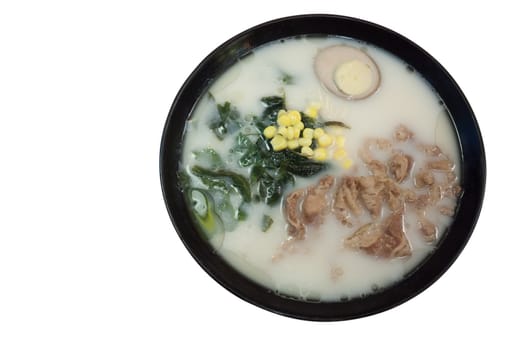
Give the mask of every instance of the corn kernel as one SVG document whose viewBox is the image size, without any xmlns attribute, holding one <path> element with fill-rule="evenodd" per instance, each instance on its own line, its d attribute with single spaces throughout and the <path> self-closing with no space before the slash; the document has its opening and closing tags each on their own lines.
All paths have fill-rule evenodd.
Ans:
<svg viewBox="0 0 524 350">
<path fill-rule="evenodd" d="M 342 136 L 336 136 L 335 141 L 336 146 L 341 148 L 344 147 L 345 143 L 345 138 Z"/>
<path fill-rule="evenodd" d="M 318 116 L 318 108 L 314 106 L 309 106 L 304 112 L 306 115 L 312 118 L 317 118 Z"/>
<path fill-rule="evenodd" d="M 276 135 L 270 142 L 272 146 L 274 151 L 280 151 L 286 148 L 287 146 L 287 142 L 285 138 L 281 135 Z"/>
<path fill-rule="evenodd" d="M 347 156 L 347 153 L 345 149 L 343 148 L 337 148 L 333 153 L 333 158 L 337 160 L 341 160 Z"/>
<path fill-rule="evenodd" d="M 294 129 L 291 125 L 290 127 L 287 127 L 286 132 L 286 133 L 285 137 L 289 140 L 291 140 L 295 138 L 294 136 L 295 134 Z"/>
<path fill-rule="evenodd" d="M 277 122 L 279 126 L 283 126 L 286 127 L 291 125 L 291 122 L 289 114 L 285 113 L 277 117 Z"/>
<path fill-rule="evenodd" d="M 287 136 L 287 127 L 283 126 L 279 126 L 277 130 L 277 133 L 285 137 Z"/>
<path fill-rule="evenodd" d="M 297 148 L 299 147 L 299 143 L 298 140 L 294 139 L 296 140 L 291 140 L 287 142 L 287 147 L 292 150 Z"/>
<path fill-rule="evenodd" d="M 318 139 L 323 135 L 325 134 L 324 130 L 321 128 L 317 128 L 314 130 L 313 137 L 313 138 Z"/>
<path fill-rule="evenodd" d="M 264 129 L 263 134 L 267 139 L 270 139 L 274 137 L 277 131 L 276 127 L 272 125 L 270 125 Z"/>
<path fill-rule="evenodd" d="M 303 129 L 302 135 L 305 139 L 306 138 L 312 139 L 314 134 L 314 130 L 310 128 L 305 128 L 306 129 Z"/>
<path fill-rule="evenodd" d="M 312 143 L 312 139 L 310 138 L 305 138 L 303 137 L 298 139 L 298 142 L 300 146 L 311 146 Z"/>
<path fill-rule="evenodd" d="M 296 110 L 291 110 L 287 112 L 290 119 L 290 124 L 293 125 L 294 125 L 301 121 L 301 117 L 300 112 L 299 112 Z"/>
<path fill-rule="evenodd" d="M 301 154 L 307 157 L 309 157 L 313 156 L 314 152 L 309 146 L 303 146 L 301 149 Z"/>
<path fill-rule="evenodd" d="M 333 139 L 330 135 L 326 134 L 322 134 L 318 139 L 318 144 L 322 147 L 328 147 L 333 143 Z"/>
<path fill-rule="evenodd" d="M 305 127 L 303 122 L 300 121 L 294 125 L 294 127 L 300 130 L 303 130 L 304 128 Z"/>
<path fill-rule="evenodd" d="M 313 152 L 313 159 L 319 161 L 323 161 L 327 159 L 327 151 L 325 148 L 319 147 L 320 148 L 316 148 Z"/>
<path fill-rule="evenodd" d="M 352 163 L 351 159 L 345 159 L 342 163 L 342 167 L 345 169 L 349 169 L 351 167 Z"/>
</svg>

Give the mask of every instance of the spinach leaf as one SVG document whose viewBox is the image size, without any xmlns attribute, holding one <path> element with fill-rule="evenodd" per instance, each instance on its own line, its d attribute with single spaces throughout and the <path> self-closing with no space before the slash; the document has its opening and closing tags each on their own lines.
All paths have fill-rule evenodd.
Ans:
<svg viewBox="0 0 524 350">
<path fill-rule="evenodd" d="M 218 115 L 211 121 L 209 126 L 220 140 L 223 140 L 228 133 L 238 130 L 239 126 L 239 113 L 237 109 L 231 106 L 230 102 L 225 102 L 223 105 L 217 104 Z"/>
<path fill-rule="evenodd" d="M 283 72 L 280 77 L 279 79 L 282 83 L 286 85 L 290 85 L 294 84 L 294 77 L 287 73 L 285 73 Z"/>
<path fill-rule="evenodd" d="M 193 155 L 198 162 L 202 164 L 204 164 L 216 169 L 216 168 L 223 167 L 224 163 L 221 157 L 214 149 L 210 148 L 206 148 L 199 151 L 195 151 L 194 150 Z"/>
<path fill-rule="evenodd" d="M 258 189 L 260 197 L 264 200 L 265 203 L 271 206 L 277 204 L 282 196 L 284 191 L 285 183 L 273 177 L 268 173 L 264 173 L 266 174 L 259 180 L 259 184 Z"/>
<path fill-rule="evenodd" d="M 262 222 L 261 226 L 262 232 L 267 232 L 273 223 L 274 221 L 271 217 L 265 214 L 262 218 Z"/>
<path fill-rule="evenodd" d="M 251 198 L 251 190 L 250 185 L 247 179 L 241 175 L 231 171 L 219 169 L 217 170 L 210 170 L 196 165 L 191 168 L 191 172 L 196 176 L 200 178 L 203 183 L 210 188 L 213 189 L 219 190 L 225 193 L 230 193 L 234 191 L 240 194 L 245 202 L 250 202 Z"/>
<path fill-rule="evenodd" d="M 247 135 L 240 133 L 237 136 L 235 144 L 231 151 L 236 153 L 240 155 L 240 158 L 238 160 L 238 164 L 243 167 L 250 166 L 260 161 L 260 151 L 256 143 L 251 140 Z"/>
<path fill-rule="evenodd" d="M 285 170 L 294 175 L 302 177 L 310 177 L 317 174 L 322 171 L 326 170 L 329 166 L 329 164 L 324 162 L 317 162 L 308 158 L 304 157 L 297 153 L 289 150 L 285 150 L 284 152 L 280 152 L 282 156 Z"/>
<path fill-rule="evenodd" d="M 260 100 L 265 108 L 261 116 L 262 120 L 272 122 L 270 123 L 275 123 L 277 119 L 278 113 L 281 109 L 285 109 L 285 105 L 284 98 L 280 96 L 267 96 L 269 97 L 264 97 Z"/>
</svg>

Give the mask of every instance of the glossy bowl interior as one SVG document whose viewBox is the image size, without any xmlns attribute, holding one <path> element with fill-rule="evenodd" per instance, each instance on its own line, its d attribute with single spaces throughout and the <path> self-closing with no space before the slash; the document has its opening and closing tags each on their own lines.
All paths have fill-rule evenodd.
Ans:
<svg viewBox="0 0 524 350">
<path fill-rule="evenodd" d="M 384 27 L 354 18 L 331 15 L 304 15 L 278 19 L 253 27 L 225 42 L 202 61 L 185 82 L 175 99 L 167 118 L 161 143 L 160 160 L 161 184 L 166 205 L 172 221 L 183 243 L 202 268 L 221 285 L 244 300 L 276 313 L 296 318 L 312 320 L 344 320 L 370 315 L 392 308 L 418 294 L 434 282 L 444 273 L 458 256 L 467 242 L 475 226 L 482 204 L 486 177 L 485 156 L 481 135 L 472 110 L 457 84 L 441 65 L 423 49 L 404 37 Z M 199 235 L 193 222 L 177 177 L 182 149 L 185 124 L 199 98 L 219 75 L 252 50 L 266 43 L 283 38 L 312 35 L 317 36 L 331 35 L 355 38 L 382 48 L 398 56 L 417 71 L 432 85 L 447 107 L 458 136 L 462 161 L 461 172 L 463 195 L 459 201 L 455 218 L 447 233 L 439 242 L 436 250 L 402 280 L 388 288 L 367 296 L 339 302 L 312 302 L 278 295 L 245 277 L 221 259 Z"/>
</svg>

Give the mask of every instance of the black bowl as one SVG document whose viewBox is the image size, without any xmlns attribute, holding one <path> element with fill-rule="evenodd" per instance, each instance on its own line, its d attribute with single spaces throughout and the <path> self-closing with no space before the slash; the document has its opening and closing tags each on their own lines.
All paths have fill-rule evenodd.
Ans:
<svg viewBox="0 0 524 350">
<path fill-rule="evenodd" d="M 439 278 L 450 266 L 461 252 L 470 237 L 480 212 L 484 193 L 486 176 L 485 155 L 481 136 L 474 114 L 460 88 L 442 66 L 430 55 L 408 39 L 384 27 L 358 19 L 333 15 L 301 15 L 274 20 L 249 29 L 222 44 L 201 62 L 185 82 L 175 99 L 165 124 L 160 153 L 160 171 L 163 194 L 170 217 L 183 243 L 202 268 L 219 283 L 237 296 L 260 307 L 282 315 L 309 320 L 340 320 L 356 318 L 377 313 L 401 304 L 424 290 Z M 364 297 L 338 302 L 312 302 L 281 296 L 247 278 L 229 265 L 211 249 L 207 242 L 201 238 L 192 219 L 177 179 L 185 124 L 199 98 L 220 74 L 252 50 L 266 43 L 284 38 L 311 35 L 330 35 L 348 37 L 361 40 L 382 48 L 398 56 L 417 71 L 432 85 L 447 107 L 458 137 L 462 159 L 461 174 L 463 195 L 457 208 L 456 217 L 447 234 L 439 242 L 436 250 L 405 278 L 390 287 Z"/>
</svg>

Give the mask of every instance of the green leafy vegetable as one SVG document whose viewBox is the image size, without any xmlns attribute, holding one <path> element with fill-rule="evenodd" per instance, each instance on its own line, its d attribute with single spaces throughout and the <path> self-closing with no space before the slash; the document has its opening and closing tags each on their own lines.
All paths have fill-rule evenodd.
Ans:
<svg viewBox="0 0 524 350">
<path fill-rule="evenodd" d="M 195 217 L 204 231 L 206 238 L 210 239 L 213 235 L 224 231 L 224 227 L 222 221 L 216 214 L 214 208 L 214 203 L 213 199 L 208 192 L 201 189 L 191 189 L 189 192 L 189 200 Z"/>
<path fill-rule="evenodd" d="M 211 122 L 209 126 L 220 140 L 223 140 L 228 133 L 239 129 L 239 113 L 236 108 L 232 108 L 230 102 L 225 102 L 223 105 L 217 104 L 217 108 L 218 114 Z"/>
<path fill-rule="evenodd" d="M 245 202 L 250 202 L 251 198 L 251 189 L 248 180 L 241 175 L 231 171 L 219 169 L 217 170 L 212 170 L 204 168 L 200 166 L 193 166 L 190 171 L 196 176 L 208 187 L 219 190 L 225 193 L 230 193 L 234 191 L 240 194 Z"/>
<path fill-rule="evenodd" d="M 305 128 L 309 128 L 313 129 L 317 128 L 322 127 L 325 125 L 316 118 L 313 118 L 301 113 L 301 120 L 303 123 Z"/>
<path fill-rule="evenodd" d="M 261 99 L 262 104 L 265 107 L 261 117 L 262 120 L 267 121 L 271 123 L 275 123 L 277 119 L 278 113 L 281 109 L 285 109 L 285 105 L 284 98 L 280 96 L 269 96 Z"/>
<path fill-rule="evenodd" d="M 324 121 L 324 126 L 328 127 L 330 126 L 343 127 L 341 128 L 352 129 L 348 125 L 342 122 L 338 121 L 326 121 L 325 123 Z"/>
<path fill-rule="evenodd" d="M 182 190 L 182 192 L 186 192 L 189 188 L 191 184 L 191 178 L 189 174 L 188 174 L 186 170 L 181 170 L 177 172 L 178 188 Z"/>
<path fill-rule="evenodd" d="M 267 215 L 263 215 L 262 220 L 262 224 L 261 226 L 262 232 L 267 232 L 273 223 L 274 221 L 271 217 Z"/>
<path fill-rule="evenodd" d="M 220 156 L 214 149 L 210 148 L 206 148 L 199 151 L 195 151 L 194 150 L 193 155 L 198 162 L 202 164 L 206 164 L 212 168 L 216 168 L 223 167 L 224 163 L 221 157 Z"/>
<path fill-rule="evenodd" d="M 293 76 L 292 76 L 287 73 L 282 73 L 279 79 L 282 83 L 286 85 L 290 85 L 294 84 L 294 80 Z"/>
<path fill-rule="evenodd" d="M 259 150 L 255 142 L 251 141 L 251 139 L 246 134 L 238 133 L 235 144 L 231 151 L 240 155 L 240 157 L 238 160 L 238 164 L 243 167 L 251 166 L 252 165 L 259 161 Z"/>
</svg>

